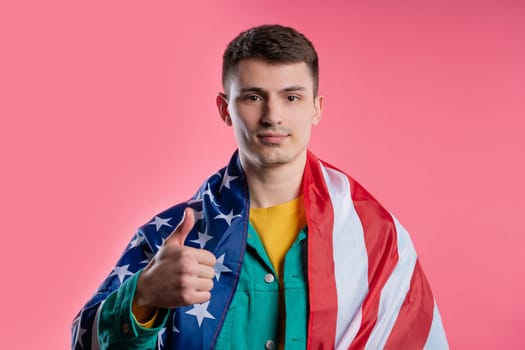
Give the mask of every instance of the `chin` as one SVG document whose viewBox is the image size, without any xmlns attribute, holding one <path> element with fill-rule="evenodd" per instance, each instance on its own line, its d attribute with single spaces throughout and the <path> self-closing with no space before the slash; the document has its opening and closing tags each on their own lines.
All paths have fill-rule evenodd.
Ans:
<svg viewBox="0 0 525 350">
<path fill-rule="evenodd" d="M 268 167 L 274 167 L 282 165 L 287 164 L 293 161 L 294 157 L 290 155 L 280 153 L 278 154 L 273 153 L 271 154 L 262 154 L 258 155 L 258 161 L 260 165 Z"/>
<path fill-rule="evenodd" d="M 283 149 L 283 147 L 259 147 L 261 148 L 247 149 L 243 152 L 241 149 L 241 158 L 246 162 L 250 163 L 255 167 L 277 167 L 288 164 L 291 164 L 298 161 L 302 158 L 303 152 L 300 150 Z M 304 156 L 306 153 L 304 149 Z"/>
</svg>

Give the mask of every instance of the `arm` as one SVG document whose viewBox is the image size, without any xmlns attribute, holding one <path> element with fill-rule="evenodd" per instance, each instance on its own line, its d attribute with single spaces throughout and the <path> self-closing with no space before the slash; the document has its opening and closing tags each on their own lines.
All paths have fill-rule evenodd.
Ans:
<svg viewBox="0 0 525 350">
<path fill-rule="evenodd" d="M 186 209 L 182 221 L 164 241 L 155 256 L 140 231 L 130 244 L 115 268 L 92 299 L 82 310 L 73 324 L 73 349 L 99 349 L 116 348 L 141 348 L 146 344 L 155 344 L 157 333 L 164 325 L 168 316 L 168 309 L 203 302 L 209 299 L 210 295 L 209 291 L 213 285 L 215 257 L 209 251 L 183 246 L 184 240 L 195 224 L 193 210 Z M 152 315 L 159 308 L 159 314 L 152 329 L 140 326 L 137 321 L 143 322 Z"/>
<path fill-rule="evenodd" d="M 121 324 L 128 323 L 131 330 L 136 330 L 131 323 L 131 314 L 128 310 L 135 292 L 137 280 L 142 270 L 152 258 L 153 254 L 141 231 L 139 231 L 126 249 L 113 270 L 102 284 L 94 296 L 83 308 L 73 323 L 72 336 L 72 349 L 100 349 L 99 339 L 111 340 L 118 343 L 120 338 L 125 338 L 121 328 L 103 328 L 100 333 L 98 324 L 107 325 L 107 320 L 113 320 L 114 324 Z M 103 345 L 102 349 L 108 347 Z"/>
<path fill-rule="evenodd" d="M 99 311 L 97 328 L 98 334 L 98 341 L 102 349 L 111 348 L 139 348 L 143 349 L 155 347 L 157 340 L 157 334 L 165 325 L 169 313 L 169 309 L 158 309 L 159 313 L 151 327 L 147 328 L 138 323 L 132 312 L 132 301 L 135 294 L 137 281 L 142 271 L 139 271 L 123 283 L 120 288 L 110 294 L 101 306 Z"/>
</svg>

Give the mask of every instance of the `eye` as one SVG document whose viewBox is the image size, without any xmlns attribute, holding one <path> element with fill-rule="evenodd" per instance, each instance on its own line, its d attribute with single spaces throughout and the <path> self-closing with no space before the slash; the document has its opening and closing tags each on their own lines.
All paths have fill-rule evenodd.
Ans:
<svg viewBox="0 0 525 350">
<path fill-rule="evenodd" d="M 259 96 L 257 95 L 246 95 L 245 97 L 244 95 L 244 100 L 251 102 L 256 102 L 261 100 L 263 99 Z"/>
<path fill-rule="evenodd" d="M 286 97 L 287 101 L 292 102 L 298 101 L 300 99 L 299 96 L 293 95 L 289 95 Z"/>
</svg>

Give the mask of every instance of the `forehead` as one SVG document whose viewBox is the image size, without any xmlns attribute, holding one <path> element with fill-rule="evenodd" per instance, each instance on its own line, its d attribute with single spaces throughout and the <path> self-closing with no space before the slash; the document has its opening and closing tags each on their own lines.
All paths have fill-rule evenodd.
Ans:
<svg viewBox="0 0 525 350">
<path fill-rule="evenodd" d="M 230 85 L 230 89 L 237 90 L 249 87 L 254 87 L 269 90 L 281 90 L 291 86 L 301 86 L 307 91 L 313 91 L 313 80 L 309 68 L 305 62 L 291 63 L 272 63 L 259 59 L 245 59 L 240 61 L 236 70 L 232 72 L 229 78 Z"/>
</svg>

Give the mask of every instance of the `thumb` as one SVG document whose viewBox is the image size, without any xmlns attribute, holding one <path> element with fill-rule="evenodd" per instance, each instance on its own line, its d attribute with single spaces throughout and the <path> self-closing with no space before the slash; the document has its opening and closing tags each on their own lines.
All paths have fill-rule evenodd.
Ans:
<svg viewBox="0 0 525 350">
<path fill-rule="evenodd" d="M 173 244 L 181 246 L 183 245 L 186 238 L 193 227 L 195 223 L 195 215 L 193 210 L 188 206 L 184 211 L 183 217 L 177 226 L 173 231 L 166 239 L 163 244 Z"/>
</svg>

